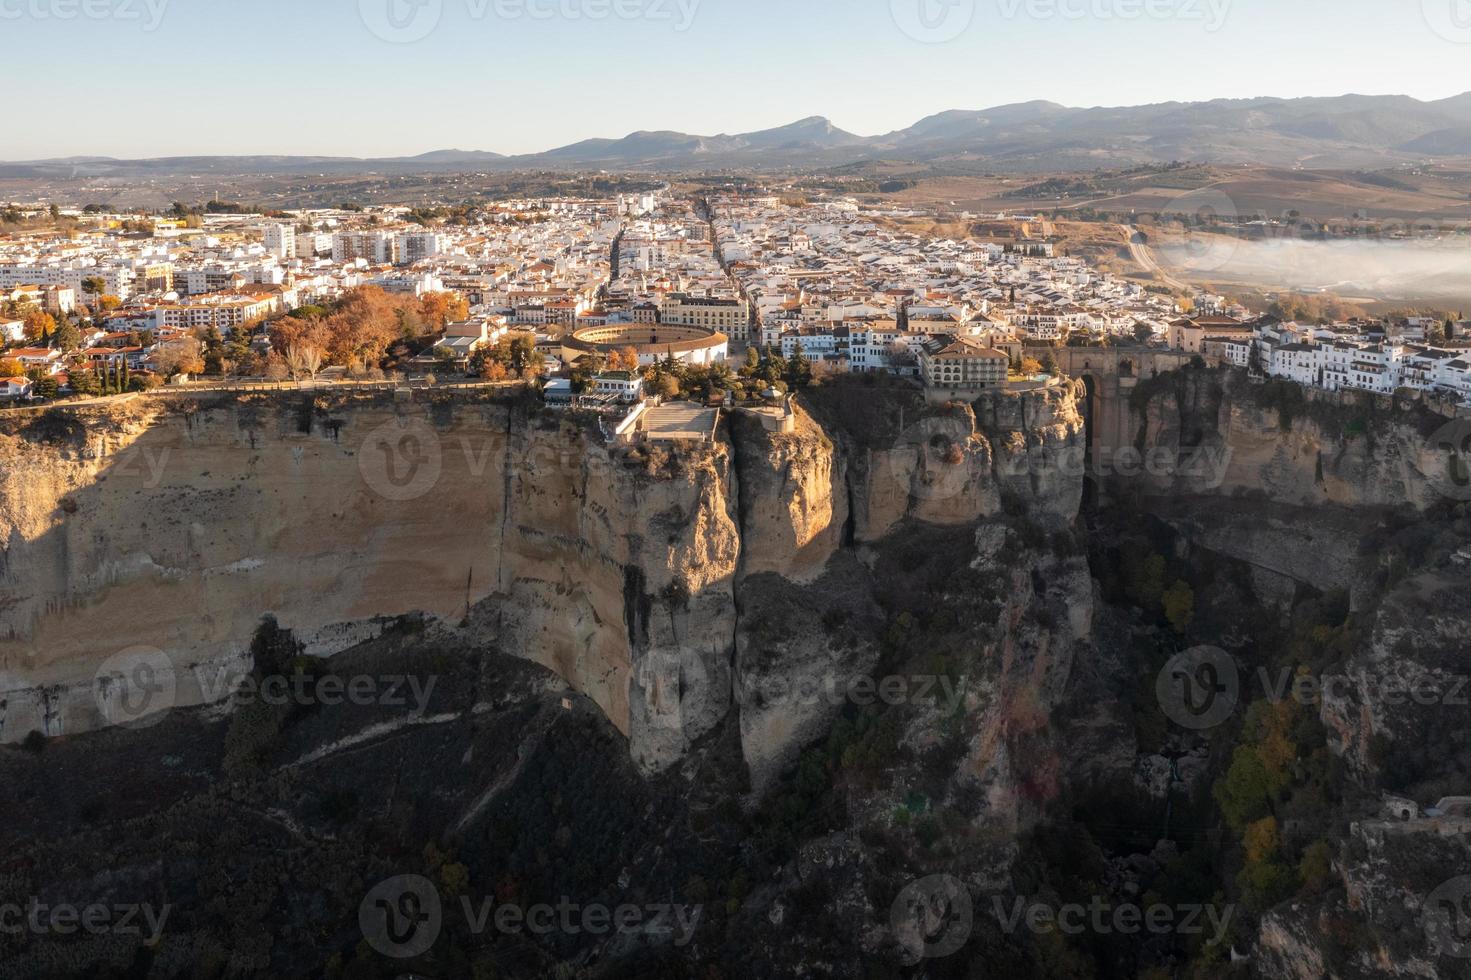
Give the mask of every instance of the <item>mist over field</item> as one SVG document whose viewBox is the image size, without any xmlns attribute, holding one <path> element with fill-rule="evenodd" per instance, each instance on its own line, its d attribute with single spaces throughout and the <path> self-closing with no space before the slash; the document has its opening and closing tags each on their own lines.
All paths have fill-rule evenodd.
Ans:
<svg viewBox="0 0 1471 980">
<path fill-rule="evenodd" d="M 1389 301 L 1436 301 L 1459 307 L 1471 304 L 1471 241 L 1463 238 L 1418 241 L 1310 240 L 1286 237 L 1264 241 L 1248 241 L 1220 235 L 1196 235 L 1184 240 L 1163 244 L 1156 250 L 1162 262 L 1171 270 L 1192 279 L 1308 292 L 1329 291 L 1348 297 L 1360 297 Z"/>
</svg>

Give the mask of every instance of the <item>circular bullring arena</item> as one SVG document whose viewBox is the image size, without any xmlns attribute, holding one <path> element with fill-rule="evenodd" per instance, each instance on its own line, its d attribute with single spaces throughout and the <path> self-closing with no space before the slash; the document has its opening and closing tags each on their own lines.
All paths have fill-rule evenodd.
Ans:
<svg viewBox="0 0 1471 980">
<path fill-rule="evenodd" d="M 605 357 L 614 352 L 632 348 L 637 352 L 640 366 L 652 365 L 670 356 L 688 365 L 705 366 L 725 360 L 728 354 L 729 339 L 726 335 L 699 327 L 660 324 L 631 323 L 607 325 L 582 329 L 563 339 L 563 361 L 570 363 L 589 353 L 596 353 Z"/>
</svg>

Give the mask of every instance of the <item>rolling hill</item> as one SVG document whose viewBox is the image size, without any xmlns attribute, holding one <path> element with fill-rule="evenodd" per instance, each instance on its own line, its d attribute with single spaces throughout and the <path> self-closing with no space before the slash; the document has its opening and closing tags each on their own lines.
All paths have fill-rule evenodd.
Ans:
<svg viewBox="0 0 1471 980">
<path fill-rule="evenodd" d="M 478 151 L 440 150 L 413 157 L 363 159 L 340 157 L 178 157 L 128 161 L 91 157 L 0 164 L 0 177 L 135 176 L 189 173 L 396 173 L 480 169 L 648 170 L 819 169 L 869 161 L 900 161 L 1009 172 L 1097 168 L 1172 161 L 1314 168 L 1370 168 L 1443 157 L 1471 155 L 1471 93 L 1428 103 L 1404 96 L 1348 95 L 1330 98 L 1216 100 L 1198 103 L 1169 102 L 1145 106 L 1074 108 L 1040 100 L 979 110 L 952 110 L 931 115 L 905 129 L 867 138 L 842 130 L 823 117 L 810 117 L 782 127 L 748 133 L 707 136 L 669 131 L 639 131 L 620 138 L 589 139 L 541 153 L 514 156 Z"/>
</svg>

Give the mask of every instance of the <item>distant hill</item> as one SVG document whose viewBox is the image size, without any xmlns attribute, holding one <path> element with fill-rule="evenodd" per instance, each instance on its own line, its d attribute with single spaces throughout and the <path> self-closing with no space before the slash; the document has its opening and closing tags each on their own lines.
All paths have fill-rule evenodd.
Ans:
<svg viewBox="0 0 1471 980">
<path fill-rule="evenodd" d="M 782 127 L 744 134 L 705 136 L 669 131 L 639 131 L 617 139 L 593 138 L 541 153 L 513 156 L 481 151 L 439 150 L 413 157 L 362 159 L 339 157 L 181 157 L 127 161 L 93 157 L 0 164 L 0 176 L 141 176 L 167 174 L 349 173 L 527 169 L 688 170 L 827 168 L 881 159 L 1014 172 L 1097 168 L 1172 161 L 1326 168 L 1371 168 L 1438 157 L 1471 155 L 1471 92 L 1427 103 L 1409 97 L 1348 95 L 1330 98 L 1220 100 L 1125 107 L 1072 108 L 1041 100 L 978 110 L 951 110 L 926 117 L 907 129 L 867 138 L 839 129 L 824 117 L 810 117 Z"/>
</svg>

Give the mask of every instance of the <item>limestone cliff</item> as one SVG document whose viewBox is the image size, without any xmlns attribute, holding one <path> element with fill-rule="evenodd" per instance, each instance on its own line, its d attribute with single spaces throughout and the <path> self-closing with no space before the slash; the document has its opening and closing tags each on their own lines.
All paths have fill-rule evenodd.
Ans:
<svg viewBox="0 0 1471 980">
<path fill-rule="evenodd" d="M 1140 382 L 1129 398 L 1137 434 L 1135 448 L 1158 461 L 1161 450 L 1167 465 L 1145 465 L 1139 477 L 1152 492 L 1176 494 L 1226 494 L 1254 492 L 1280 503 L 1309 506 L 1331 503 L 1350 507 L 1411 504 L 1421 511 L 1445 499 L 1471 500 L 1471 490 L 1461 473 L 1471 421 L 1456 421 L 1411 402 L 1359 392 L 1325 392 L 1280 379 L 1255 384 L 1241 371 L 1180 370 Z"/>
<path fill-rule="evenodd" d="M 1046 527 L 1070 526 L 1082 499 L 1080 386 L 1069 383 L 1027 394 L 996 393 L 974 402 L 930 408 L 915 393 L 849 384 L 804 395 L 794 434 L 772 434 L 750 420 L 736 429 L 744 545 L 735 685 L 745 759 L 758 794 L 792 762 L 803 747 L 828 728 L 846 701 L 843 686 L 876 673 L 885 617 L 895 615 L 894 585 L 914 572 L 913 566 L 884 572 L 895 551 L 931 569 L 959 562 L 956 575 L 923 593 L 932 603 L 951 598 L 971 618 L 981 609 L 988 615 L 954 638 L 980 657 L 998 687 L 970 693 L 968 706 L 980 721 L 975 768 L 999 767 L 1006 797 L 1015 786 L 999 733 L 1018 735 L 1041 724 L 1054 700 L 1048 684 L 1067 677 L 1073 642 L 1087 637 L 1091 592 L 1082 561 L 1044 570 L 1069 597 L 1056 612 L 1070 627 L 1060 641 L 1055 630 L 1026 629 L 1021 613 L 1031 604 L 1030 576 L 1043 574 L 1014 542 L 1005 558 L 997 554 L 1010 516 Z M 925 549 L 936 533 L 947 543 L 932 554 Z M 1079 466 L 1060 465 L 1070 453 Z M 984 574 L 965 566 L 983 562 Z"/>
<path fill-rule="evenodd" d="M 83 411 L 12 414 L 0 438 L 0 539 L 6 543 L 0 563 L 0 663 L 5 739 L 79 731 L 105 723 L 94 675 L 126 670 L 140 658 L 172 668 L 170 703 L 186 706 L 225 695 L 200 680 L 248 667 L 250 637 L 262 617 L 272 613 L 316 654 L 332 653 L 371 634 L 383 619 L 419 611 L 452 623 L 466 619 L 511 652 L 549 667 L 595 699 L 650 769 L 665 765 L 727 710 L 729 648 L 734 627 L 733 581 L 739 549 L 728 455 L 721 445 L 650 457 L 609 453 L 596 435 L 512 401 L 304 400 L 255 399 L 207 404 L 157 397 Z"/>
<path fill-rule="evenodd" d="M 93 408 L 15 412 L 0 419 L 0 585 L 0 693 L 4 740 L 77 732 L 114 722 L 132 672 L 146 665 L 169 690 L 158 706 L 200 704 L 230 693 L 216 681 L 250 669 L 249 640 L 262 618 L 271 614 L 315 655 L 331 654 L 373 635 L 395 617 L 421 613 L 465 632 L 466 637 L 545 666 L 591 697 L 630 741 L 632 756 L 647 772 L 665 769 L 723 720 L 744 690 L 731 671 L 751 676 L 749 647 L 736 657 L 738 584 L 772 576 L 792 589 L 819 581 L 846 543 L 880 541 L 903 521 L 966 525 L 998 514 L 1005 494 L 1023 495 L 1036 514 L 1075 514 L 1080 488 L 1014 464 L 1029 454 L 1077 447 L 1082 430 L 1072 385 L 1015 398 L 1007 396 L 932 412 L 914 392 L 895 388 L 874 401 L 911 423 L 873 429 L 800 415 L 796 433 L 777 436 L 746 420 L 711 444 L 610 449 L 595 430 L 514 399 L 312 396 L 231 398 L 139 397 Z M 831 712 L 784 711 L 775 726 L 752 706 L 744 716 L 753 760 L 786 758 Z M 801 641 L 766 667 L 792 677 L 823 647 L 800 629 Z M 871 666 L 875 628 L 834 662 L 845 668 Z M 807 605 L 815 616 L 834 604 L 824 600 Z"/>
</svg>

